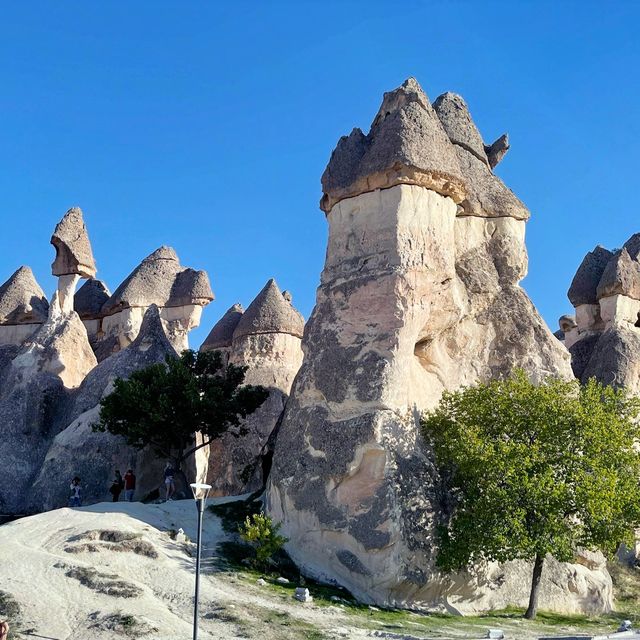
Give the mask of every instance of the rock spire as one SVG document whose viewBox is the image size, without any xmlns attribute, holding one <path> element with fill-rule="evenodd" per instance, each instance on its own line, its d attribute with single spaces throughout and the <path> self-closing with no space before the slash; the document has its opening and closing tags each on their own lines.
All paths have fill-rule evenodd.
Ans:
<svg viewBox="0 0 640 640">
<path fill-rule="evenodd" d="M 82 210 L 78 207 L 73 207 L 66 212 L 62 219 L 57 225 L 52 236 L 51 241 L 56 250 L 56 258 L 52 265 L 52 272 L 54 276 L 62 276 L 76 274 L 83 278 L 93 278 L 96 273 L 96 267 L 86 227 L 83 218 Z"/>
</svg>

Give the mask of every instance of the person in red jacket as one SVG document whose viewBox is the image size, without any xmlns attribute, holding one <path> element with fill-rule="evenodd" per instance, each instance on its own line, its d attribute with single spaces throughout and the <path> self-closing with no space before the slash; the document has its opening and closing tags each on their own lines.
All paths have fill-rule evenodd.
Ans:
<svg viewBox="0 0 640 640">
<path fill-rule="evenodd" d="M 131 502 L 132 502 L 136 487 L 136 477 L 132 469 L 128 469 L 124 477 L 125 500 Z"/>
</svg>

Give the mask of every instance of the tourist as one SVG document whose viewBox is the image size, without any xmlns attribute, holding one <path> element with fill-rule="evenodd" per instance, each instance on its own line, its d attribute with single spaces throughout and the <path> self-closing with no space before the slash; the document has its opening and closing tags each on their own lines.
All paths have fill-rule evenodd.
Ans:
<svg viewBox="0 0 640 640">
<path fill-rule="evenodd" d="M 175 493 L 175 489 L 174 478 L 175 472 L 170 462 L 167 462 L 164 472 L 164 480 L 166 492 L 166 501 L 170 500 Z"/>
<path fill-rule="evenodd" d="M 0 622 L 0 640 L 7 640 L 8 636 L 9 629 L 9 625 L 7 621 L 4 621 Z"/>
<path fill-rule="evenodd" d="M 81 507 L 81 493 L 80 478 L 76 476 L 72 481 L 70 487 L 71 492 L 69 500 L 69 507 Z"/>
<path fill-rule="evenodd" d="M 132 502 L 135 491 L 136 485 L 136 477 L 132 469 L 128 469 L 124 477 L 125 501 Z"/>
<path fill-rule="evenodd" d="M 113 502 L 118 502 L 121 491 L 122 492 L 124 485 L 124 481 L 119 470 L 116 470 L 114 479 L 109 490 L 113 498 Z"/>
</svg>

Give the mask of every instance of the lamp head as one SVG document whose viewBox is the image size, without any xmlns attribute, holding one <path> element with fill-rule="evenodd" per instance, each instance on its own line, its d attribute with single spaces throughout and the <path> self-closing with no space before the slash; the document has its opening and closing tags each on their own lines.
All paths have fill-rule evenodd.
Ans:
<svg viewBox="0 0 640 640">
<path fill-rule="evenodd" d="M 200 483 L 191 483 L 190 486 L 195 500 L 206 500 L 210 490 L 212 489 L 211 485 Z"/>
</svg>

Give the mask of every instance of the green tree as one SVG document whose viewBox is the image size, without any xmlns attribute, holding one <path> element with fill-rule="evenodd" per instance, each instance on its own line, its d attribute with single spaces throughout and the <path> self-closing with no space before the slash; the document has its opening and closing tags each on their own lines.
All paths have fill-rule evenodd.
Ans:
<svg viewBox="0 0 640 640">
<path fill-rule="evenodd" d="M 578 548 L 600 549 L 610 556 L 621 542 L 630 542 L 640 522 L 640 502 L 638 493 L 640 478 L 639 425 L 640 402 L 622 390 L 603 386 L 593 379 L 582 387 L 578 382 L 549 378 L 538 385 L 531 382 L 523 371 L 516 371 L 511 377 L 444 394 L 438 408 L 424 416 L 422 424 L 424 436 L 432 444 L 438 467 L 453 500 L 453 508 L 447 523 L 440 526 L 438 564 L 444 570 L 457 571 L 483 560 L 505 561 L 522 558 L 534 562 L 529 604 L 525 617 L 532 619 L 536 615 L 540 580 L 546 553 L 561 561 L 572 561 Z"/>
<path fill-rule="evenodd" d="M 245 521 L 239 528 L 240 537 L 246 542 L 252 545 L 255 551 L 256 557 L 254 562 L 255 566 L 264 569 L 267 567 L 270 559 L 276 552 L 280 550 L 287 541 L 287 538 L 279 534 L 281 523 L 274 524 L 271 517 L 263 512 L 246 517 Z"/>
<path fill-rule="evenodd" d="M 139 449 L 150 446 L 162 457 L 172 459 L 178 470 L 186 459 L 196 451 L 227 432 L 239 435 L 246 433 L 241 421 L 255 411 L 267 398 L 269 392 L 261 386 L 243 385 L 247 367 L 225 365 L 221 352 L 195 352 L 187 349 L 178 357 L 167 356 L 165 363 L 158 363 L 133 372 L 128 379 L 115 379 L 113 392 L 101 400 L 100 419 L 92 429 L 124 437 L 128 444 Z M 196 442 L 195 432 L 202 434 L 200 441 Z"/>
</svg>

